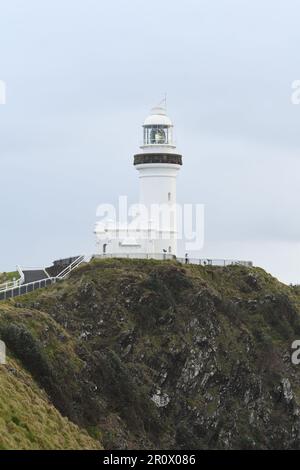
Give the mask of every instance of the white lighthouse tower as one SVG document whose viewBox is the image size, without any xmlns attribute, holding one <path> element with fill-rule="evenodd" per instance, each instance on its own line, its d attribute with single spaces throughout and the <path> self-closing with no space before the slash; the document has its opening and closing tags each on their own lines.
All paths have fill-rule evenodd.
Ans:
<svg viewBox="0 0 300 470">
<path fill-rule="evenodd" d="M 176 194 L 176 181 L 178 172 L 182 164 L 182 156 L 177 153 L 173 138 L 173 125 L 171 119 L 167 116 L 165 107 L 157 106 L 151 110 L 150 114 L 145 120 L 143 126 L 143 142 L 140 153 L 134 155 L 134 165 L 139 174 L 139 202 L 135 224 L 126 224 L 113 221 L 99 222 L 96 226 L 97 249 L 98 254 L 118 256 L 123 255 L 155 257 L 163 255 L 177 256 L 177 217 Z"/>
<path fill-rule="evenodd" d="M 143 144 L 141 147 L 142 153 L 134 155 L 134 164 L 139 173 L 140 189 L 140 204 L 148 209 L 149 218 L 148 223 L 155 232 L 155 237 L 153 241 L 153 252 L 157 254 L 162 253 L 177 255 L 176 179 L 178 171 L 182 163 L 182 156 L 176 153 L 176 149 L 173 138 L 173 125 L 171 120 L 167 115 L 164 107 L 159 106 L 152 109 L 151 113 L 145 120 L 143 126 Z"/>
</svg>

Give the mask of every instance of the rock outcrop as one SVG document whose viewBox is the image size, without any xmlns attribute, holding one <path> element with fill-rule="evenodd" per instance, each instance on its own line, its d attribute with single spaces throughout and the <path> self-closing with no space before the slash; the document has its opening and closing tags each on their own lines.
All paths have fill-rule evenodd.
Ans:
<svg viewBox="0 0 300 470">
<path fill-rule="evenodd" d="M 182 266 L 174 262 L 164 262 L 129 260 L 103 260 L 89 263 L 75 271 L 70 279 L 46 289 L 0 305 L 0 338 L 6 342 L 9 354 L 32 378 L 58 412 L 108 449 L 144 448 L 205 449 L 300 449 L 300 368 L 291 362 L 291 343 L 300 337 L 300 295 L 298 289 L 285 286 L 259 268 Z"/>
</svg>

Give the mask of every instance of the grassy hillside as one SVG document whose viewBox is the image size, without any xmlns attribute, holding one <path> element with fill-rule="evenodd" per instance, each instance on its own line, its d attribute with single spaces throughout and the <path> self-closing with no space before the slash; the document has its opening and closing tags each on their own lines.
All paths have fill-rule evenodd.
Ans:
<svg viewBox="0 0 300 470">
<path fill-rule="evenodd" d="M 24 448 L 33 445 L 47 446 L 51 435 L 51 446 L 73 446 L 84 448 L 95 445 L 112 448 L 300 448 L 300 392 L 299 367 L 291 364 L 291 343 L 300 337 L 300 296 L 298 289 L 285 286 L 259 268 L 182 266 L 174 262 L 127 260 L 103 260 L 91 262 L 75 271 L 70 279 L 43 290 L 0 304 L 0 336 L 7 344 L 12 363 L 21 370 L 21 375 L 12 376 L 6 366 L 1 371 L 0 384 L 8 377 L 23 388 L 23 375 L 33 381 L 38 399 L 45 402 L 52 411 L 52 425 L 44 421 L 45 429 L 39 431 L 38 410 L 31 419 L 31 442 L 23 425 L 21 441 L 14 441 L 14 447 Z M 18 396 L 11 393 L 12 404 L 5 411 L 0 409 L 3 424 L 13 421 L 13 403 L 18 403 L 19 413 L 24 409 L 25 416 L 18 416 L 17 422 L 27 424 L 31 397 L 24 394 L 23 403 Z M 60 427 L 55 427 L 59 420 L 65 420 L 65 441 Z M 43 442 L 38 444 L 36 433 Z"/>
<path fill-rule="evenodd" d="M 7 282 L 13 281 L 15 279 L 17 280 L 20 276 L 18 272 L 16 271 L 14 272 L 4 273 L 0 273 L 0 284 Z"/>
<path fill-rule="evenodd" d="M 10 358 L 6 366 L 0 366 L 0 393 L 1 397 L 0 406 L 0 449 L 95 449 L 99 448 L 100 444 L 90 437 L 87 432 L 81 430 L 74 424 L 62 416 L 54 406 L 49 401 L 46 394 L 37 385 L 32 378 L 20 365 L 16 360 Z"/>
</svg>

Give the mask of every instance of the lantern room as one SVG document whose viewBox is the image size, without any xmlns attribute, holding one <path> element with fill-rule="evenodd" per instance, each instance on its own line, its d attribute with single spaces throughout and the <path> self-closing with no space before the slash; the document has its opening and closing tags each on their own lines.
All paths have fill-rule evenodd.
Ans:
<svg viewBox="0 0 300 470">
<path fill-rule="evenodd" d="M 143 126 L 143 147 L 154 146 L 164 146 L 175 147 L 173 141 L 173 125 L 171 119 L 167 116 L 166 111 L 164 107 L 159 106 L 152 109 L 150 114 L 145 120 Z"/>
</svg>

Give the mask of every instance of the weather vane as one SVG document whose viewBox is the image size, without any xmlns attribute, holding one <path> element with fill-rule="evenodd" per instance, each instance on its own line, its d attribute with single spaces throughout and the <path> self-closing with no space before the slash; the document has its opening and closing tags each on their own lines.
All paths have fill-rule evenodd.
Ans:
<svg viewBox="0 0 300 470">
<path fill-rule="evenodd" d="M 165 109 L 167 106 L 167 92 L 165 92 L 164 97 L 158 104 L 158 106 L 163 105 L 164 105 Z"/>
</svg>

